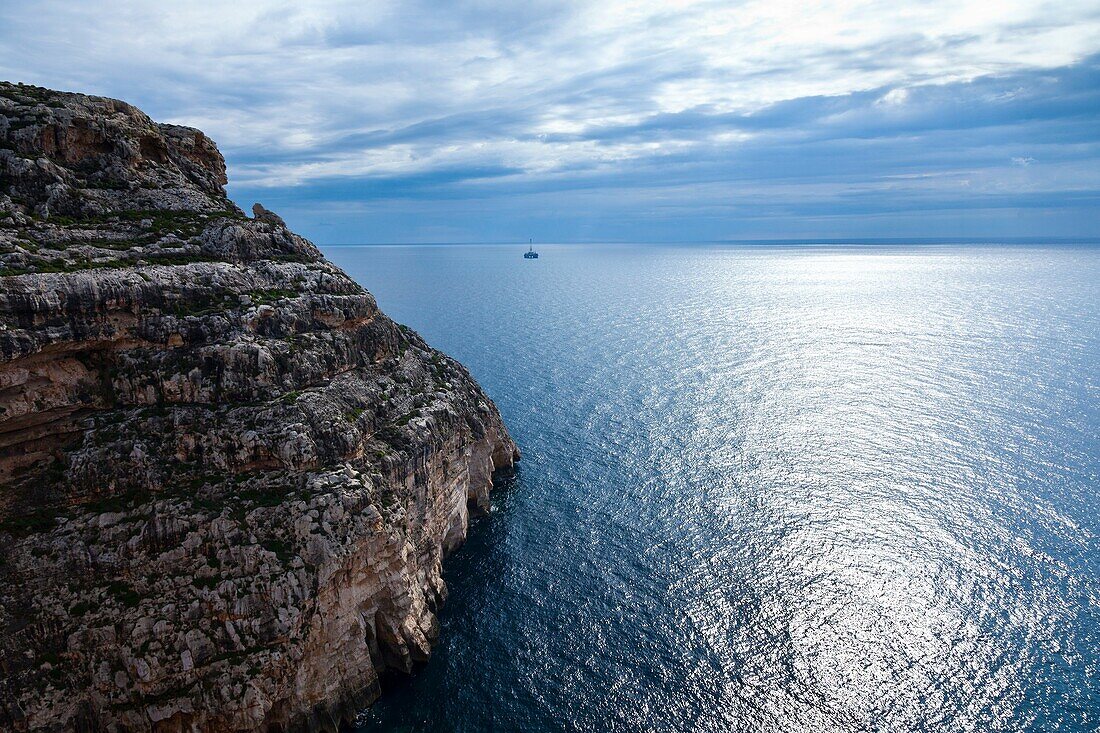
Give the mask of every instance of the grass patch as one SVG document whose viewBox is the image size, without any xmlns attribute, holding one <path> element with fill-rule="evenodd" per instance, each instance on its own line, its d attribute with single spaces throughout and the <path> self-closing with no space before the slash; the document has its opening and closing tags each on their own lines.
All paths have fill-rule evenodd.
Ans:
<svg viewBox="0 0 1100 733">
<path fill-rule="evenodd" d="M 219 582 L 219 579 L 215 577 L 197 577 L 193 579 L 193 585 L 198 588 L 206 590 L 213 590 Z"/>
<path fill-rule="evenodd" d="M 282 564 L 288 562 L 296 556 L 289 544 L 283 541 L 275 539 L 270 539 L 262 542 L 262 546 L 267 550 L 275 554 Z"/>
<path fill-rule="evenodd" d="M 136 489 L 124 493 L 84 504 L 81 508 L 91 513 L 119 513 L 134 508 L 138 505 L 145 503 L 151 499 L 151 494 L 143 489 Z"/>
<path fill-rule="evenodd" d="M 122 581 L 114 581 L 108 584 L 107 589 L 110 595 L 114 596 L 119 602 L 128 607 L 135 608 L 140 604 L 141 596 L 132 586 Z"/>
<path fill-rule="evenodd" d="M 0 523 L 0 530 L 19 536 L 23 536 L 51 530 L 56 526 L 56 520 L 65 513 L 62 508 L 46 508 L 30 514 L 9 518 Z"/>
<path fill-rule="evenodd" d="M 269 305 L 283 299 L 293 298 L 299 295 L 297 291 L 286 289 L 262 289 L 251 291 L 247 293 L 254 305 Z"/>
</svg>

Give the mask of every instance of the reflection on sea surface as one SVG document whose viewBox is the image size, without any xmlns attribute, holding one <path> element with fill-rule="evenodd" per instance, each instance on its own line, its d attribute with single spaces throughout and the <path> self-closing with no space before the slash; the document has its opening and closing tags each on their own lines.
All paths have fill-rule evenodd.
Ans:
<svg viewBox="0 0 1100 733">
<path fill-rule="evenodd" d="M 521 246 L 330 248 L 328 254 L 375 294 L 384 310 L 466 364 L 496 401 L 525 455 L 520 470 L 495 493 L 494 514 L 475 525 L 468 545 L 449 560 L 442 641 L 429 665 L 411 680 L 398 681 L 363 718 L 363 730 L 941 731 L 1094 730 L 1100 725 L 1100 285 L 1100 249 L 1065 247 L 786 248 L 543 245 L 539 261 L 524 261 Z"/>
</svg>

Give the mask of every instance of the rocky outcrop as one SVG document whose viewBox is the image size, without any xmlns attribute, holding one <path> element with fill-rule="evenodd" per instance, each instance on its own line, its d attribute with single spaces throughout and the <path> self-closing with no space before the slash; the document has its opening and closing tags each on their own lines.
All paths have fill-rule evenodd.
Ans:
<svg viewBox="0 0 1100 733">
<path fill-rule="evenodd" d="M 445 594 L 440 561 L 465 538 L 470 513 L 486 506 L 494 472 L 519 458 L 496 409 L 463 367 L 381 313 L 372 297 L 263 206 L 249 219 L 224 195 L 225 165 L 214 144 L 196 129 L 155 123 L 137 109 L 118 101 L 2 83 L 0 87 L 0 730 L 237 731 L 334 729 L 347 712 L 376 698 L 383 669 L 408 670 L 427 659 L 438 632 L 435 611 Z"/>
</svg>

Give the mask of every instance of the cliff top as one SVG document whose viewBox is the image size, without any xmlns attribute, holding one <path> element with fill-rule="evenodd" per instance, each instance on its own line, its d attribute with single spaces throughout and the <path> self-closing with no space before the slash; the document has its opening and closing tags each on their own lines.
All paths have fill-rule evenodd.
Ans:
<svg viewBox="0 0 1100 733">
<path fill-rule="evenodd" d="M 281 219 L 260 207 L 262 215 L 251 221 L 225 194 L 226 165 L 214 142 L 197 129 L 155 122 L 134 106 L 114 99 L 51 90 L 0 81 L 0 276 L 72 272 L 200 262 L 270 259 L 321 260 L 321 255 L 310 243 L 289 233 Z M 248 236 L 258 230 L 284 233 L 277 237 Z"/>
<path fill-rule="evenodd" d="M 40 87 L 0 82 L 0 222 L 25 223 L 25 217 L 86 219 L 134 209 L 213 212 L 236 208 L 225 197 L 226 172 L 224 160 L 214 143 L 197 129 L 155 122 L 132 105 L 114 99 L 48 90 Z"/>
</svg>

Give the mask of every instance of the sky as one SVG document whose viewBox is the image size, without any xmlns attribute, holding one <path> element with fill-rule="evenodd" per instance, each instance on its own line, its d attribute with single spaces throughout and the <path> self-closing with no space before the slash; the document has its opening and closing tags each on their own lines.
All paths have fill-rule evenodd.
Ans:
<svg viewBox="0 0 1100 733">
<path fill-rule="evenodd" d="M 1069 0 L 788 2 L 784 0 L 623 2 L 438 2 L 204 2 L 0 0 L 0 78 L 125 99 L 160 120 L 199 127 L 217 141 L 228 162 L 231 197 L 246 209 L 259 200 L 318 244 L 408 242 L 709 241 L 733 239 L 1100 237 L 1100 1 Z"/>
</svg>

